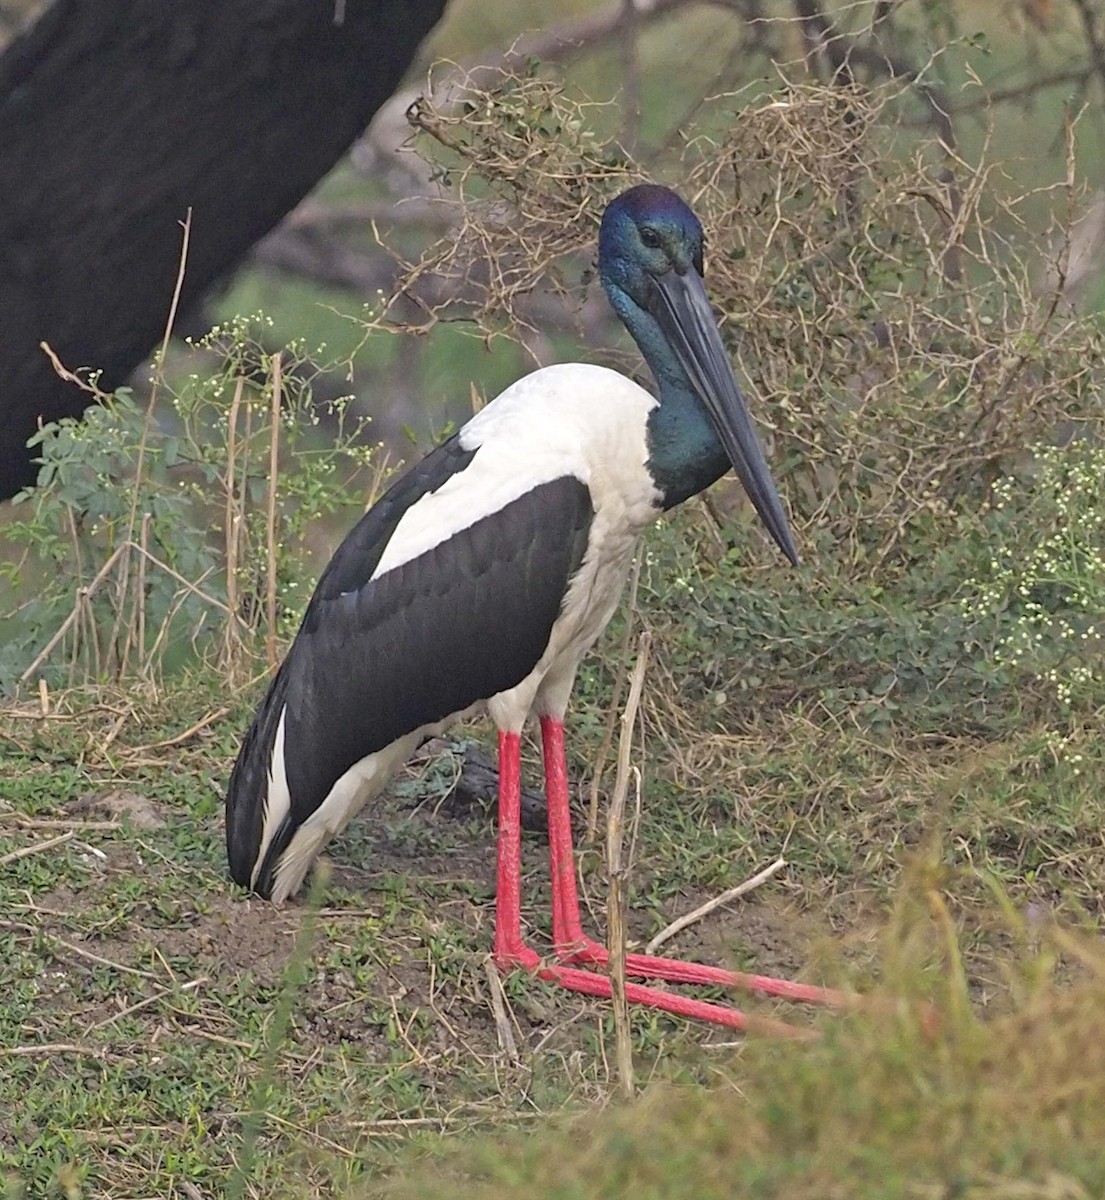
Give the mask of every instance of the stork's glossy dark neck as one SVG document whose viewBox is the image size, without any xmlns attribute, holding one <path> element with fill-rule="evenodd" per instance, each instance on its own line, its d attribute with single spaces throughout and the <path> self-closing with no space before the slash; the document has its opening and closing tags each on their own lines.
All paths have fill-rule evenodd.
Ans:
<svg viewBox="0 0 1105 1200">
<path fill-rule="evenodd" d="M 620 288 L 607 281 L 606 291 L 611 304 L 629 330 L 651 370 L 659 388 L 659 403 L 648 418 L 648 437 L 649 457 L 646 465 L 662 496 L 663 509 L 668 509 L 705 490 L 729 469 L 730 463 L 702 402 L 656 321 Z"/>
</svg>

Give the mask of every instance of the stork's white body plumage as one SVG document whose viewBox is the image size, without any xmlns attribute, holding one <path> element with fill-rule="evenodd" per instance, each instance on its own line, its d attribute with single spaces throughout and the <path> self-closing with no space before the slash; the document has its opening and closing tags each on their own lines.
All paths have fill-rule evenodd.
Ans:
<svg viewBox="0 0 1105 1200">
<path fill-rule="evenodd" d="M 645 434 L 647 418 L 658 402 L 651 394 L 616 371 L 598 365 L 570 363 L 545 367 L 519 379 L 472 417 L 459 432 L 459 443 L 467 450 L 485 449 L 468 467 L 406 509 L 373 574 L 373 579 L 425 552 L 541 484 L 571 474 L 589 487 L 597 519 L 591 537 L 593 550 L 603 528 L 620 538 L 628 528 L 637 532 L 652 521 L 659 510 L 659 495 L 646 466 L 648 451 Z"/>
<path fill-rule="evenodd" d="M 279 902 L 297 891 L 321 848 L 373 799 L 425 738 L 438 735 L 456 721 L 486 709 L 498 727 L 519 733 L 529 715 L 563 717 L 578 663 L 608 623 L 618 603 L 639 533 L 660 513 L 660 495 L 647 469 L 646 422 L 657 401 L 651 394 L 621 374 L 601 366 L 575 363 L 546 367 L 518 380 L 467 422 L 457 435 L 464 450 L 483 450 L 465 468 L 407 508 L 384 549 L 371 578 L 377 580 L 502 509 L 539 484 L 570 476 L 587 486 L 594 512 L 586 552 L 572 579 L 540 660 L 516 686 L 413 730 L 358 760 L 335 780 L 324 800 L 296 830 L 274 870 L 271 897 Z M 310 751 L 287 741 L 285 715 L 281 713 L 269 774 L 260 849 L 255 861 L 254 882 L 274 836 L 293 806 L 285 758 Z"/>
</svg>

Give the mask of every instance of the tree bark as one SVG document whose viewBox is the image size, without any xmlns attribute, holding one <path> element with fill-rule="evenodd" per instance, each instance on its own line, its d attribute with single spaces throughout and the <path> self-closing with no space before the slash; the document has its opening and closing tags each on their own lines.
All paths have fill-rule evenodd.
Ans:
<svg viewBox="0 0 1105 1200">
<path fill-rule="evenodd" d="M 0 499 L 33 481 L 36 469 L 26 443 L 41 422 L 81 413 L 90 396 L 57 376 L 39 345 L 46 340 L 68 368 L 99 368 L 105 389 L 119 386 L 153 349 L 163 332 L 179 264 L 182 222 L 191 209 L 190 246 L 180 308 L 192 306 L 333 166 L 396 87 L 422 40 L 440 17 L 446 0 L 229 0 L 115 0 L 112 4 L 59 0 L 0 57 Z"/>
</svg>

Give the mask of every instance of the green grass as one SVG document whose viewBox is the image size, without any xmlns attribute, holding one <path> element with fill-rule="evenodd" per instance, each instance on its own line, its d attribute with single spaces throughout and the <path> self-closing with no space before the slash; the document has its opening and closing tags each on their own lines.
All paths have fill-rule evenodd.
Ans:
<svg viewBox="0 0 1105 1200">
<path fill-rule="evenodd" d="M 693 925 L 669 946 L 674 953 L 749 970 L 845 985 L 876 1000 L 861 1016 L 791 1013 L 825 1032 L 818 1044 L 740 1043 L 717 1030 L 637 1011 L 631 1025 L 640 1101 L 616 1108 L 611 1008 L 517 975 L 501 981 L 515 1049 L 500 1042 L 487 973 L 493 914 L 493 819 L 478 809 L 458 817 L 441 804 L 457 768 L 448 755 L 420 760 L 336 845 L 316 898 L 279 909 L 243 896 L 225 879 L 221 793 L 256 691 L 233 692 L 201 666 L 164 683 L 71 691 L 0 708 L 0 1161 L 11 1196 L 123 1197 L 438 1195 L 690 1195 L 1074 1197 L 1101 1189 L 1098 1044 L 1105 1011 L 1098 943 L 1105 850 L 1105 746 L 1100 731 L 1105 695 L 1095 673 L 1069 702 L 1024 668 L 994 674 L 981 638 L 958 645 L 942 620 L 918 625 L 918 614 L 951 611 L 924 576 L 903 575 L 893 607 L 824 568 L 821 583 L 782 594 L 741 560 L 707 551 L 702 513 L 693 508 L 652 535 L 638 615 L 655 638 L 637 756 L 645 781 L 630 884 L 631 936 L 639 946 L 675 918 L 783 856 L 787 867 L 749 897 Z M 633 641 L 619 619 L 580 675 L 572 724 L 572 776 L 585 796 L 611 714 L 615 667 Z M 550 902 L 540 837 L 526 838 L 525 912 L 541 945 Z M 601 845 L 583 845 L 578 856 L 587 922 L 602 932 L 606 887 Z M 899 664 L 899 682 L 887 690 L 871 667 L 880 654 Z M 537 748 L 528 746 L 525 770 L 538 783 Z"/>
<path fill-rule="evenodd" d="M 495 1041 L 484 966 L 490 941 L 491 834 L 485 820 L 459 823 L 413 813 L 414 800 L 402 800 L 355 831 L 337 856 L 338 868 L 316 916 L 307 904 L 280 911 L 241 897 L 225 878 L 218 792 L 248 709 L 244 703 L 182 745 L 156 747 L 223 705 L 197 675 L 159 701 L 137 702 L 121 693 L 93 692 L 65 696 L 49 722 L 33 720 L 34 707 L 6 709 L 0 727 L 0 770 L 9 781 L 0 810 L 0 857 L 70 834 L 68 841 L 5 863 L 0 884 L 3 985 L 0 989 L 0 1157 L 13 1195 L 189 1195 L 188 1184 L 221 1195 L 247 1144 L 251 1108 L 265 1108 L 244 1194 L 332 1194 L 353 1178 L 387 1169 L 401 1140 L 507 1122 L 524 1124 L 576 1097 L 592 1099 L 606 1087 L 596 1043 L 604 1038 L 602 1009 L 568 1004 L 549 989 L 511 978 L 505 988 L 531 1041 L 546 1041 L 542 1064 L 506 1062 Z M 126 814 L 139 799 L 160 824 L 139 828 Z M 642 1046 L 655 1038 L 650 1018 L 641 1019 Z M 106 811 L 122 790 L 121 810 Z"/>
</svg>

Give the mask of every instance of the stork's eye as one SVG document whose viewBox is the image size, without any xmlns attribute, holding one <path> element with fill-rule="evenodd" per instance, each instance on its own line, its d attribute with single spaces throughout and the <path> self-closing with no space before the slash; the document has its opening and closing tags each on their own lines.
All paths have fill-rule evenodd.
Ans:
<svg viewBox="0 0 1105 1200">
<path fill-rule="evenodd" d="M 651 249 L 658 249 L 661 245 L 661 240 L 660 236 L 654 229 L 646 227 L 640 231 L 640 237 L 644 246 Z"/>
</svg>

